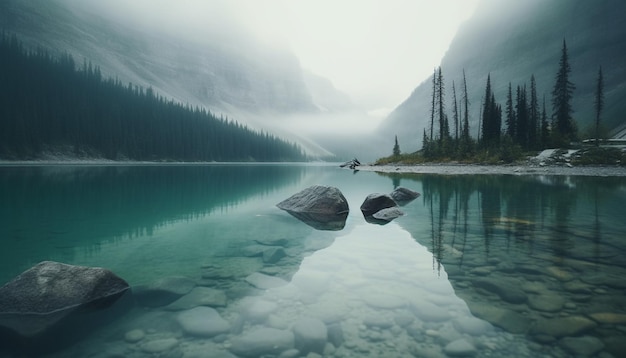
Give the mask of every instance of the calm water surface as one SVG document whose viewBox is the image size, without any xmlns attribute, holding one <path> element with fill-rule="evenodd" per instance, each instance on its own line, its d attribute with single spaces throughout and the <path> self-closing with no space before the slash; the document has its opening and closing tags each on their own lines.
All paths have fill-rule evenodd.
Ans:
<svg viewBox="0 0 626 358">
<path fill-rule="evenodd" d="M 386 175 L 345 170 L 332 166 L 298 165 L 178 165 L 170 166 L 48 166 L 0 167 L 0 285 L 42 260 L 108 268 L 138 288 L 169 278 L 193 280 L 196 287 L 179 301 L 156 307 L 138 303 L 129 313 L 51 357 L 161 357 L 306 356 L 311 351 L 330 357 L 439 357 L 454 356 L 517 357 L 622 356 L 626 350 L 626 215 L 626 179 L 593 177 L 492 176 Z M 278 202 L 314 184 L 335 186 L 345 194 L 351 209 L 343 230 L 319 231 L 274 207 Z M 400 185 L 422 193 L 418 199 L 402 207 L 406 215 L 386 225 L 369 224 L 358 208 L 369 193 L 388 193 Z M 197 305 L 214 307 L 228 324 L 230 331 L 211 337 L 198 337 L 181 328 L 180 316 Z M 139 340 L 129 339 L 128 332 L 138 334 Z"/>
</svg>

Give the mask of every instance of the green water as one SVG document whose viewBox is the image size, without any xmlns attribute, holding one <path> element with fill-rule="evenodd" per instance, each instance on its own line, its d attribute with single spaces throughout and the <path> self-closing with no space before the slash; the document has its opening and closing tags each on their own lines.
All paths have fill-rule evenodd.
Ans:
<svg viewBox="0 0 626 358">
<path fill-rule="evenodd" d="M 207 357 L 240 353 L 236 348 L 244 337 L 257 329 L 271 327 L 288 333 L 303 316 L 324 322 L 329 334 L 322 355 L 333 357 L 367 356 L 384 357 L 467 355 L 500 357 L 521 356 L 567 357 L 571 355 L 617 357 L 626 350 L 626 257 L 625 178 L 593 177 L 391 175 L 351 171 L 323 165 L 230 165 L 62 166 L 0 167 L 0 285 L 42 260 L 108 268 L 135 286 L 150 283 L 165 277 L 182 276 L 225 293 L 228 303 L 214 307 L 232 326 L 230 333 L 205 339 L 187 335 L 176 323 L 177 312 L 159 307 L 133 309 L 129 314 L 52 356 Z M 275 207 L 278 202 L 313 184 L 336 186 L 345 194 L 351 208 L 344 228 L 339 231 L 318 231 Z M 399 185 L 421 192 L 421 197 L 401 208 L 406 215 L 386 225 L 369 224 L 358 209 L 368 193 L 389 193 Z M 255 272 L 285 280 L 283 286 L 269 289 L 255 287 L 245 279 Z M 286 255 L 273 260 L 249 253 L 267 247 L 279 247 Z M 155 353 L 145 347 L 161 339 L 175 340 L 177 344 Z M 271 308 L 260 318 L 250 319 L 249 309 L 260 302 Z M 139 329 L 146 335 L 139 343 L 125 342 L 124 333 Z M 227 273 L 218 278 L 206 272 L 213 270 Z"/>
</svg>

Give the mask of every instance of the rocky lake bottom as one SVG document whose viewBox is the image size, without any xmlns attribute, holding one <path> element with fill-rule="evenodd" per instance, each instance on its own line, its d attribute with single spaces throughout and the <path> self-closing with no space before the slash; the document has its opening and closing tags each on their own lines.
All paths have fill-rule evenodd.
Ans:
<svg viewBox="0 0 626 358">
<path fill-rule="evenodd" d="M 626 186 L 620 178 L 593 179 L 584 176 L 484 175 L 376 174 L 326 168 L 306 168 L 283 188 L 255 189 L 251 197 L 225 203 L 208 210 L 195 208 L 191 215 L 175 215 L 148 230 L 134 230 L 113 240 L 83 246 L 58 242 L 40 253 L 28 241 L 23 226 L 7 233 L 29 245 L 14 248 L 12 257 L 3 257 L 3 263 L 28 252 L 28 261 L 54 259 L 82 265 L 105 266 L 130 281 L 135 304 L 129 312 L 66 348 L 44 356 L 53 358 L 76 357 L 110 358 L 169 357 L 174 358 L 235 357 L 620 357 L 626 350 L 626 260 L 625 224 L 620 211 Z M 331 231 L 317 230 L 277 209 L 275 204 L 304 187 L 321 182 L 341 188 L 351 205 L 344 229 Z M 171 186 L 181 177 L 150 189 L 133 184 L 119 196 L 109 193 L 96 201 L 100 220 L 106 207 L 105 225 L 126 225 L 128 214 L 139 211 L 125 200 L 145 189 L 149 209 L 186 197 L 183 208 L 195 203 L 192 198 L 216 197 L 213 190 L 205 197 L 206 168 L 185 169 L 185 186 Z M 406 214 L 383 226 L 365 221 L 357 207 L 370 192 L 388 192 L 402 184 L 423 194 L 419 199 L 400 208 Z M 77 181 L 98 177 L 89 168 L 87 176 L 54 176 L 56 182 L 70 180 L 67 185 L 75 189 Z M 72 230 L 55 228 L 48 240 L 55 240 Z M 130 208 L 120 216 L 108 201 Z M 114 173 L 126 179 L 134 169 L 125 168 Z M 33 203 L 52 205 L 39 194 L 33 197 Z M 188 179 L 190 173 L 202 174 L 197 186 Z M 85 228 L 106 227 L 94 218 Z M 0 352 L 0 357 L 17 358 L 23 355 Z M 197 188 L 198 192 L 179 192 L 180 188 Z M 268 176 L 266 182 L 276 185 L 275 176 Z M 162 169 L 148 169 L 151 178 Z M 46 215 L 60 211 L 53 204 Z M 71 220 L 67 227 L 76 227 L 76 220 Z M 76 217 L 87 211 L 81 206 Z"/>
</svg>

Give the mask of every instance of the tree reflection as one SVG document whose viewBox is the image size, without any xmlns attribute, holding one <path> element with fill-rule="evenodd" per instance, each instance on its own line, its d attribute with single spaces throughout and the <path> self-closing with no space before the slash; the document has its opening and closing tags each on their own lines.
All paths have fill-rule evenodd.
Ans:
<svg viewBox="0 0 626 358">
<path fill-rule="evenodd" d="M 394 186 L 399 185 L 399 179 L 415 181 L 422 184 L 423 200 L 429 218 L 428 241 L 425 240 L 423 228 L 412 227 L 405 221 L 401 221 L 418 241 L 430 248 L 433 255 L 433 267 L 439 271 L 442 263 L 453 261 L 462 266 L 465 255 L 457 255 L 459 260 L 452 260 L 452 252 L 466 253 L 469 236 L 473 239 L 471 247 L 473 256 L 477 254 L 476 237 L 481 238 L 483 260 L 488 260 L 495 246 L 499 252 L 514 253 L 521 250 L 531 254 L 540 246 L 544 251 L 548 250 L 556 257 L 568 256 L 571 250 L 576 247 L 576 239 L 590 239 L 597 243 L 602 241 L 604 228 L 602 221 L 603 202 L 619 188 L 624 186 L 624 178 L 550 176 L 460 175 L 412 174 L 394 174 L 382 174 L 390 177 Z M 593 207 L 593 221 L 590 232 L 581 233 L 579 214 Z"/>
</svg>

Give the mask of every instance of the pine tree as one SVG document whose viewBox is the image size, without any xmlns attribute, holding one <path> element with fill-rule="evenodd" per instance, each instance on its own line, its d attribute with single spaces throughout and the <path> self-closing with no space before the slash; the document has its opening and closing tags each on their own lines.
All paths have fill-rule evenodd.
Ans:
<svg viewBox="0 0 626 358">
<path fill-rule="evenodd" d="M 539 117 L 539 108 L 537 94 L 536 83 L 535 78 L 533 73 L 530 82 L 530 97 L 528 105 L 528 145 L 529 149 L 535 149 L 538 145 L 538 131 L 540 118 Z"/>
<path fill-rule="evenodd" d="M 510 81 L 509 83 L 507 96 L 506 109 L 506 118 L 507 132 L 508 136 L 512 138 L 516 138 L 516 116 L 515 109 L 513 104 L 512 91 L 512 87 Z"/>
<path fill-rule="evenodd" d="M 397 135 L 395 137 L 395 143 L 393 149 L 393 156 L 396 157 L 400 156 L 401 152 L 399 147 Z"/>
<path fill-rule="evenodd" d="M 457 99 L 455 85 L 454 80 L 452 84 L 453 96 L 453 112 L 455 131 L 455 141 L 458 142 L 459 138 L 459 117 Z"/>
<path fill-rule="evenodd" d="M 490 76 L 488 75 L 485 93 L 485 99 L 483 104 L 482 117 L 482 142 L 484 147 L 494 147 L 499 145 L 501 125 L 501 109 L 495 100 L 495 96 L 492 90 Z"/>
<path fill-rule="evenodd" d="M 463 105 L 463 125 L 461 137 L 464 145 L 469 145 L 470 140 L 469 125 L 469 103 L 465 71 L 463 68 L 463 99 L 462 97 Z M 464 148 L 465 151 L 468 148 Z"/>
<path fill-rule="evenodd" d="M 595 98 L 595 102 L 594 100 L 596 118 L 595 119 L 595 130 L 596 146 L 599 146 L 600 128 L 600 118 L 604 105 L 604 90 L 602 68 L 599 68 Z"/>
<path fill-rule="evenodd" d="M 554 125 L 553 130 L 553 134 L 557 135 L 557 140 L 562 144 L 567 143 L 571 140 L 573 140 L 577 137 L 576 128 L 572 116 L 573 111 L 571 103 L 575 86 L 569 79 L 571 68 L 569 62 L 566 42 L 563 40 L 562 54 L 559 63 L 559 69 L 555 79 L 555 83 L 552 94 L 553 116 Z"/>
<path fill-rule="evenodd" d="M 541 140 L 540 147 L 543 148 L 547 148 L 550 144 L 550 128 L 547 116 L 545 95 L 544 94 L 543 102 L 543 106 L 541 118 L 541 134 L 540 136 Z"/>
</svg>

